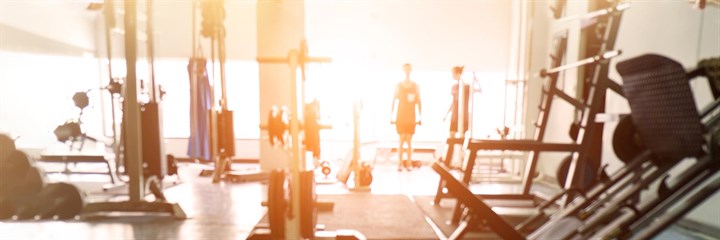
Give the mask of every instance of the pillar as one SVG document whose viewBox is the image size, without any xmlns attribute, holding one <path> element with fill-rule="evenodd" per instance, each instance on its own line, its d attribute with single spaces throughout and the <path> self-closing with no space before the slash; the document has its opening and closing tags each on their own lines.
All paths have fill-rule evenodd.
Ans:
<svg viewBox="0 0 720 240">
<path fill-rule="evenodd" d="M 257 0 L 257 57 L 286 57 L 291 49 L 297 49 L 304 36 L 304 0 Z M 287 64 L 259 63 L 259 98 L 260 122 L 262 126 L 267 124 L 269 111 L 273 105 L 290 107 L 291 101 L 290 95 L 289 68 Z M 260 148 L 260 164 L 262 171 L 268 172 L 276 168 L 288 168 L 289 154 L 284 150 L 272 148 L 268 142 L 263 140 L 268 133 L 262 130 Z"/>
</svg>

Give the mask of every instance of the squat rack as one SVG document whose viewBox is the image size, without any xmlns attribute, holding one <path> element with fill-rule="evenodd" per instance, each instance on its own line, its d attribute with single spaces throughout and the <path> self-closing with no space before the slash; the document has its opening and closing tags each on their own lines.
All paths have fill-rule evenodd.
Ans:
<svg viewBox="0 0 720 240">
<path fill-rule="evenodd" d="M 587 163 L 597 159 L 591 154 L 593 149 L 602 144 L 602 131 L 601 124 L 595 123 L 595 119 L 598 114 L 604 112 L 604 101 L 606 91 L 611 90 L 623 96 L 622 87 L 608 77 L 609 59 L 620 55 L 622 51 L 614 50 L 615 42 L 622 14 L 630 5 L 621 1 L 615 1 L 611 7 L 581 15 L 594 17 L 607 16 L 607 26 L 603 34 L 603 43 L 599 54 L 568 65 L 561 65 L 565 54 L 565 44 L 567 36 L 558 36 L 554 54 L 550 56 L 552 60 L 551 69 L 540 71 L 540 76 L 549 79 L 543 88 L 541 98 L 540 112 L 535 124 L 536 130 L 533 140 L 478 140 L 471 137 L 457 138 L 447 138 L 448 151 L 442 163 L 449 167 L 453 152 L 453 146 L 462 143 L 464 149 L 469 151 L 463 161 L 462 172 L 462 183 L 468 185 L 470 181 L 478 151 L 485 150 L 529 151 L 529 155 L 522 181 L 522 192 L 518 194 L 504 194 L 482 195 L 483 199 L 535 200 L 535 196 L 530 193 L 535 170 L 539 157 L 539 153 L 549 151 L 573 153 L 564 189 L 573 189 L 581 180 L 577 169 L 585 169 Z M 574 106 L 582 115 L 576 139 L 573 143 L 547 143 L 543 142 L 547 122 L 554 97 L 558 97 Z M 568 69 L 580 67 L 587 65 L 595 65 L 593 77 L 588 87 L 589 91 L 587 100 L 582 101 L 568 95 L 557 87 L 559 73 Z M 437 205 L 443 198 L 453 197 L 445 191 L 445 181 L 441 178 L 434 201 Z M 454 225 L 459 223 L 463 212 L 462 204 L 457 202 L 451 221 Z M 565 204 L 572 198 L 566 197 Z M 571 19 L 579 19 L 585 17 L 575 17 Z"/>
</svg>

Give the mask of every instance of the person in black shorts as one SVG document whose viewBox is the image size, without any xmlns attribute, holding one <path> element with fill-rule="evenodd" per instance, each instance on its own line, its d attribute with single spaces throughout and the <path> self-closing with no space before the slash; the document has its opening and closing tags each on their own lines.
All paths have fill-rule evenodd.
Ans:
<svg viewBox="0 0 720 240">
<path fill-rule="evenodd" d="M 463 137 L 468 128 L 469 120 L 469 113 L 468 108 L 469 102 L 470 88 L 469 84 L 463 84 L 463 103 L 462 101 L 463 109 L 463 117 L 462 128 L 458 130 L 459 121 L 458 123 L 459 116 L 458 105 L 460 96 L 459 95 L 460 91 L 459 90 L 460 83 L 462 83 L 461 77 L 463 72 L 464 67 L 460 66 L 457 66 L 452 69 L 453 81 L 455 82 L 452 88 L 451 93 L 453 97 L 453 101 L 447 113 L 445 118 L 451 114 L 450 133 L 450 137 Z M 455 136 L 459 132 L 461 136 Z"/>
<path fill-rule="evenodd" d="M 391 118 L 391 123 L 395 123 L 397 132 L 399 136 L 398 159 L 398 171 L 402 171 L 404 167 L 411 170 L 411 162 L 412 147 L 411 143 L 415 130 L 415 126 L 421 124 L 420 118 L 422 107 L 420 97 L 418 84 L 414 82 L 410 79 L 410 75 L 412 68 L 410 64 L 405 64 L 403 67 L 405 74 L 405 79 L 396 85 L 394 95 L 392 106 L 392 113 L 395 117 L 394 122 Z M 403 151 L 407 151 L 407 159 L 403 160 Z M 407 148 L 403 148 L 406 143 Z"/>
</svg>

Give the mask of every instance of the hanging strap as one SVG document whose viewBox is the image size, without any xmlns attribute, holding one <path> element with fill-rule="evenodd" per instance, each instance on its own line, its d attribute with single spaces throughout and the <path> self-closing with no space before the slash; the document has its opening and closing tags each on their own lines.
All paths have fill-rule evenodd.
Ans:
<svg viewBox="0 0 720 240">
<path fill-rule="evenodd" d="M 202 44 L 198 43 L 197 46 L 194 51 L 195 51 L 193 55 L 197 57 L 199 59 L 205 59 L 204 50 L 202 46 Z"/>
</svg>

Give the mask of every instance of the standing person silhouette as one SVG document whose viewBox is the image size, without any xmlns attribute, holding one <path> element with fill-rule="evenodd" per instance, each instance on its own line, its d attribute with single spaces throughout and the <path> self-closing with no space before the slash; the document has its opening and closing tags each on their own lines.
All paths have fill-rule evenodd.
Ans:
<svg viewBox="0 0 720 240">
<path fill-rule="evenodd" d="M 450 133 L 450 137 L 463 137 L 468 128 L 469 120 L 469 112 L 468 110 L 470 90 L 470 85 L 462 82 L 461 78 L 464 67 L 462 66 L 457 66 L 452 69 L 453 81 L 455 82 L 452 88 L 451 93 L 453 97 L 452 103 L 445 118 L 451 114 Z M 462 103 L 459 101 L 460 97 L 460 87 L 461 85 L 463 90 L 462 95 L 463 100 Z M 463 121 L 459 124 L 459 115 L 462 115 Z M 458 104 L 462 105 L 462 113 L 460 113 Z M 459 136 L 456 135 L 460 132 Z"/>
<path fill-rule="evenodd" d="M 404 166 L 409 171 L 411 168 L 412 142 L 412 138 L 415 132 L 415 128 L 416 124 L 421 125 L 421 120 L 420 118 L 422 110 L 418 84 L 412 81 L 410 78 L 412 67 L 408 62 L 402 66 L 405 73 L 405 79 L 396 85 L 394 95 L 391 112 L 395 118 L 394 122 L 391 117 L 391 123 L 395 123 L 397 132 L 399 136 L 398 159 L 398 171 L 402 171 Z M 403 152 L 407 150 L 407 158 L 403 161 Z M 407 148 L 403 148 L 406 143 Z"/>
</svg>

